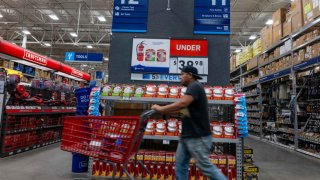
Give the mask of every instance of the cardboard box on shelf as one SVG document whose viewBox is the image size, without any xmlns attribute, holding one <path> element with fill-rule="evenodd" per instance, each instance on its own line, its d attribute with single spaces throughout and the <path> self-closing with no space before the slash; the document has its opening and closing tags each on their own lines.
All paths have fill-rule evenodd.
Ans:
<svg viewBox="0 0 320 180">
<path fill-rule="evenodd" d="M 292 14 L 292 24 L 291 22 L 292 26 L 292 32 L 295 32 L 299 29 L 304 25 L 303 18 L 303 17 L 302 13 L 294 13 L 296 14 Z"/>
<path fill-rule="evenodd" d="M 305 24 L 309 23 L 313 21 L 313 19 L 317 18 L 320 14 L 319 4 L 319 0 L 303 0 L 303 16 L 304 22 Z"/>
<path fill-rule="evenodd" d="M 281 50 L 281 47 L 277 47 L 274 51 L 274 55 L 273 53 L 274 57 L 279 57 L 281 53 L 280 54 Z"/>
<path fill-rule="evenodd" d="M 292 26 L 291 21 L 291 16 L 288 20 L 283 23 L 283 32 L 282 37 L 286 37 L 287 36 L 292 32 L 291 29 Z"/>
<path fill-rule="evenodd" d="M 320 43 L 317 43 L 313 45 L 312 52 L 312 58 L 315 57 L 319 56 L 320 54 Z"/>
<path fill-rule="evenodd" d="M 281 8 L 279 9 L 275 12 L 273 13 L 272 17 L 273 21 L 273 25 L 276 26 L 283 23 L 286 19 L 286 11 L 288 11 L 284 8 Z"/>
<path fill-rule="evenodd" d="M 261 42 L 264 42 L 262 43 L 261 43 L 261 47 L 262 51 L 266 50 L 267 48 L 266 44 L 267 38 L 267 26 L 265 26 L 265 27 L 261 29 L 260 33 L 261 37 Z"/>
<path fill-rule="evenodd" d="M 256 67 L 257 67 L 258 63 L 257 57 L 252 58 L 248 63 L 247 66 L 247 70 L 250 70 Z"/>
<path fill-rule="evenodd" d="M 261 53 L 262 51 L 262 49 L 261 38 L 258 39 L 254 42 L 252 46 L 253 50 L 253 57 L 254 57 Z"/>
<path fill-rule="evenodd" d="M 298 63 L 304 61 L 305 59 L 305 49 L 302 49 L 298 51 L 298 60 L 297 58 L 298 62 Z"/>
<path fill-rule="evenodd" d="M 295 0 L 291 1 L 291 10 L 292 14 L 301 13 L 302 15 L 303 7 L 302 0 Z"/>
<path fill-rule="evenodd" d="M 273 44 L 273 26 L 267 26 L 266 37 L 265 42 L 266 48 L 270 48 Z"/>
</svg>

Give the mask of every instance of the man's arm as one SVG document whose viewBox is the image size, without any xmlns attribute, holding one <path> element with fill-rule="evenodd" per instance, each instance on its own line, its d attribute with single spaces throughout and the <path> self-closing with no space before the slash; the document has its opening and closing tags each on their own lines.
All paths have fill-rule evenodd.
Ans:
<svg viewBox="0 0 320 180">
<path fill-rule="evenodd" d="M 154 105 L 150 108 L 152 109 L 162 113 L 168 113 L 182 109 L 188 106 L 193 102 L 194 98 L 190 95 L 186 95 L 182 97 L 179 101 L 165 106 Z"/>
</svg>

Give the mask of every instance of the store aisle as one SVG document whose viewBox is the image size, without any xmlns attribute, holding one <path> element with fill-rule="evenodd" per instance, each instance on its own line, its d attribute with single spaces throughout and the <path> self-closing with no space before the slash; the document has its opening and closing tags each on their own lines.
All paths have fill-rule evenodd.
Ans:
<svg viewBox="0 0 320 180">
<path fill-rule="evenodd" d="M 28 152 L 10 157 L 4 158 L 0 158 L 0 180 L 69 180 L 75 178 L 87 177 L 85 175 L 79 174 L 71 174 L 71 153 L 66 152 L 60 150 L 60 144 L 55 144 L 50 146 Z"/>
<path fill-rule="evenodd" d="M 251 138 L 245 139 L 245 144 L 254 150 L 254 164 L 258 166 L 260 171 L 259 179 L 264 180 L 320 180 L 320 173 L 319 169 L 320 165 L 320 160 L 315 159 L 293 151 L 289 151 L 277 146 L 257 140 Z"/>
</svg>

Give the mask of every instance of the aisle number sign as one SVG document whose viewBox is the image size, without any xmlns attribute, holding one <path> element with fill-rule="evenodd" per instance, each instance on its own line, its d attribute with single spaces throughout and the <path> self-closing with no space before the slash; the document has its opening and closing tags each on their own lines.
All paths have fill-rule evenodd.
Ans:
<svg viewBox="0 0 320 180">
<path fill-rule="evenodd" d="M 230 34 L 230 0 L 195 0 L 194 3 L 194 34 Z"/>
<path fill-rule="evenodd" d="M 200 75 L 208 75 L 208 41 L 206 40 L 173 39 L 146 39 L 137 38 L 133 39 L 132 58 L 131 73 L 141 73 L 145 75 L 139 76 L 132 76 L 132 80 L 150 80 L 173 81 L 179 81 L 178 76 L 181 72 L 181 69 L 185 66 L 189 65 L 197 68 Z"/>
</svg>

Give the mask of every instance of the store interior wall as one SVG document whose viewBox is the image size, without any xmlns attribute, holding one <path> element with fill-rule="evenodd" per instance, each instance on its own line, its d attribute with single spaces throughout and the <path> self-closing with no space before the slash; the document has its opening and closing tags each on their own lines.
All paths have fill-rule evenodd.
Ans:
<svg viewBox="0 0 320 180">
<path fill-rule="evenodd" d="M 230 39 L 229 35 L 193 35 L 193 28 L 194 0 L 174 0 L 170 2 L 171 11 L 166 11 L 168 0 L 149 0 L 148 21 L 148 28 L 147 33 L 112 33 L 109 59 L 109 83 L 135 83 L 144 84 L 149 82 L 137 81 L 130 81 L 131 74 L 130 69 L 131 65 L 132 43 L 133 38 L 147 38 L 162 39 L 169 38 L 192 39 L 208 39 L 209 46 L 208 53 L 209 58 L 208 67 L 209 72 L 208 77 L 208 85 L 229 85 L 229 65 Z"/>
</svg>

